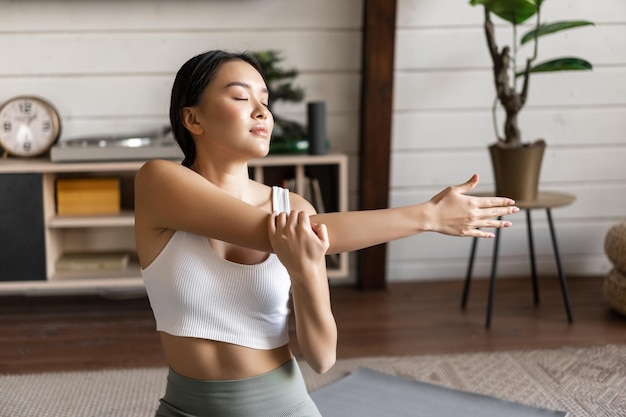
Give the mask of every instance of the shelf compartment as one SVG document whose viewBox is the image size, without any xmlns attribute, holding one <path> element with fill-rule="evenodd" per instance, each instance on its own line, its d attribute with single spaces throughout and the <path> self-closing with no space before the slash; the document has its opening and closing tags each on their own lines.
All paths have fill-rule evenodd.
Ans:
<svg viewBox="0 0 626 417">
<path fill-rule="evenodd" d="M 9 282 L 0 282 L 0 292 L 4 295 L 12 294 L 27 295 L 38 295 L 59 293 L 65 295 L 73 293 L 80 294 L 92 293 L 106 295 L 112 295 L 122 293 L 145 293 L 145 289 L 141 277 L 105 277 L 97 279 L 83 277 L 79 279 L 65 280 L 60 280 Z"/>
<path fill-rule="evenodd" d="M 123 270 L 117 271 L 74 272 L 55 272 L 50 278 L 50 282 L 68 281 L 71 282 L 80 282 L 85 281 L 94 284 L 100 284 L 106 281 L 113 282 L 136 279 L 142 281 L 141 273 L 139 265 L 136 261 L 129 263 L 128 267 Z"/>
<path fill-rule="evenodd" d="M 54 229 L 71 228 L 82 228 L 93 227 L 97 228 L 106 227 L 134 227 L 134 213 L 130 210 L 125 210 L 115 215 L 103 215 L 93 216 L 89 215 L 73 216 L 64 215 L 51 217 L 48 222 L 48 228 Z"/>
</svg>

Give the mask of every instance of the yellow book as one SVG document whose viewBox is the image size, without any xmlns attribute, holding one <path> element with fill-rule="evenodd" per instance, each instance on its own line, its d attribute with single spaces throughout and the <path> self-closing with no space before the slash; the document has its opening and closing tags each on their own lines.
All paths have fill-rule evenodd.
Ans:
<svg viewBox="0 0 626 417">
<path fill-rule="evenodd" d="M 108 203 L 96 203 L 68 204 L 57 204 L 57 214 L 62 215 L 86 215 L 90 214 L 94 215 L 115 214 L 121 213 L 119 203 L 112 202 Z"/>
<path fill-rule="evenodd" d="M 120 194 L 120 182 L 119 178 L 63 178 L 57 180 L 56 189 L 57 213 L 61 215 L 102 214 L 115 214 L 120 212 L 121 197 Z"/>
<path fill-rule="evenodd" d="M 58 178 L 56 184 L 57 191 L 74 191 L 111 189 L 119 191 L 119 186 L 120 182 L 119 178 Z"/>
</svg>

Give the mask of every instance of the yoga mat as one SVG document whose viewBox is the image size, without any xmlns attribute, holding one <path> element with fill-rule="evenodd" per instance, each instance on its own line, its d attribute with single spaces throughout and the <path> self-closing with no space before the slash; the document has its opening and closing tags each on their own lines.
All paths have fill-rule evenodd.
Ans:
<svg viewBox="0 0 626 417">
<path fill-rule="evenodd" d="M 347 376 L 338 381 L 312 392 L 311 396 L 324 417 L 378 417 L 382 416 L 405 417 L 473 417 L 568 417 L 568 412 L 544 409 L 503 400 L 488 396 L 443 387 L 376 371 L 363 367 L 359 367 Z"/>
</svg>

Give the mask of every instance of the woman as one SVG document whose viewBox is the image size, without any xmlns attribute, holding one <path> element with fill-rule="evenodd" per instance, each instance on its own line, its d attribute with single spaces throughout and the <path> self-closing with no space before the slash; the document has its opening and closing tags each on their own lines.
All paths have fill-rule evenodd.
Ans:
<svg viewBox="0 0 626 417">
<path fill-rule="evenodd" d="M 338 332 L 331 309 L 324 254 L 354 250 L 427 231 L 463 236 L 493 237 L 479 228 L 511 226 L 509 222 L 492 219 L 518 211 L 512 200 L 504 198 L 480 198 L 463 195 L 474 187 L 479 180 L 475 174 L 467 183 L 446 189 L 426 203 L 399 208 L 356 212 L 316 214 L 311 204 L 298 195 L 250 180 L 247 161 L 267 155 L 274 120 L 267 107 L 269 93 L 257 62 L 248 55 L 211 50 L 188 60 L 177 74 L 172 90 L 170 117 L 173 133 L 185 156 L 182 164 L 159 160 L 147 162 L 137 173 L 135 185 L 136 244 L 142 272 L 170 370 L 166 391 L 156 416 L 320 416 L 308 395 L 298 367 L 288 345 L 288 300 L 293 302 L 297 339 L 305 360 L 320 374 L 334 365 Z"/>
</svg>

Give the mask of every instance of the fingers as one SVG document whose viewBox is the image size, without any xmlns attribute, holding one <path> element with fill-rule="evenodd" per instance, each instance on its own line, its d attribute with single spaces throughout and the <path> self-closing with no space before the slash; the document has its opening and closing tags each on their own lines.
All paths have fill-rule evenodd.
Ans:
<svg viewBox="0 0 626 417">
<path fill-rule="evenodd" d="M 269 218 L 268 230 L 273 234 L 280 233 L 284 233 L 285 230 L 294 230 L 298 227 L 302 227 L 304 231 L 314 229 L 311 224 L 309 215 L 303 211 L 292 210 L 290 213 L 282 212 L 273 212 Z"/>
<path fill-rule="evenodd" d="M 481 208 L 500 207 L 509 207 L 515 205 L 515 200 L 505 197 L 478 197 L 477 207 Z M 515 212 L 506 212 L 502 214 L 510 214 Z"/>
<path fill-rule="evenodd" d="M 495 233 L 483 231 L 482 228 L 493 228 L 497 229 L 508 228 L 512 226 L 512 222 L 511 221 L 496 219 L 488 219 L 481 222 L 480 226 L 474 229 L 468 230 L 464 236 L 472 237 L 491 238 L 495 237 Z"/>
<path fill-rule="evenodd" d="M 268 232 L 270 239 L 276 239 L 280 235 L 285 233 L 285 231 L 289 226 L 290 217 L 287 213 L 281 212 L 273 212 L 269 217 L 268 228 Z"/>
<path fill-rule="evenodd" d="M 277 226 L 276 224 L 278 212 L 272 212 L 269 217 L 268 220 L 268 229 L 270 236 L 270 237 L 276 234 Z"/>
<path fill-rule="evenodd" d="M 459 193 L 464 194 L 469 192 L 473 189 L 475 188 L 479 181 L 479 177 L 476 173 L 472 175 L 469 180 L 462 184 L 458 185 L 454 187 Z"/>
<path fill-rule="evenodd" d="M 312 226 L 313 230 L 320 240 L 326 244 L 329 243 L 329 240 L 327 228 L 325 224 L 315 224 Z"/>
<path fill-rule="evenodd" d="M 298 224 L 305 228 L 311 228 L 310 219 L 309 215 L 303 211 L 299 211 L 298 213 L 297 211 L 297 225 Z M 296 216 L 294 216 L 295 211 L 292 211 L 290 217 L 296 217 Z"/>
<path fill-rule="evenodd" d="M 495 218 L 503 216 L 512 215 L 510 214 L 518 213 L 520 209 L 516 206 L 498 207 L 494 207 L 490 206 L 490 208 L 485 208 L 481 209 L 483 213 L 482 218 Z"/>
</svg>

